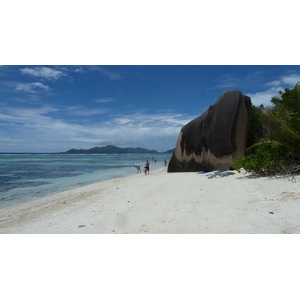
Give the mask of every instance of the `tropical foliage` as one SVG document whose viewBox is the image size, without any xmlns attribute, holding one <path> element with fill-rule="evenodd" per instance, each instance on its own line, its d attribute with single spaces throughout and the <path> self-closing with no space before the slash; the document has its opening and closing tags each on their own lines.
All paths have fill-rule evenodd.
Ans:
<svg viewBox="0 0 300 300">
<path fill-rule="evenodd" d="M 238 170 L 242 168 L 249 172 L 260 174 L 292 173 L 300 170 L 300 84 L 299 82 L 293 90 L 287 89 L 283 92 L 279 92 L 279 96 L 271 99 L 273 106 L 268 108 L 259 107 L 261 108 L 252 107 L 249 127 L 248 148 L 245 156 L 234 161 L 234 168 Z M 251 124 L 251 118 L 255 120 Z"/>
<path fill-rule="evenodd" d="M 247 148 L 251 147 L 252 145 L 256 143 L 262 138 L 264 133 L 263 122 L 263 106 L 257 107 L 252 104 L 251 103 L 251 108 L 249 120 L 249 125 L 247 141 Z"/>
</svg>

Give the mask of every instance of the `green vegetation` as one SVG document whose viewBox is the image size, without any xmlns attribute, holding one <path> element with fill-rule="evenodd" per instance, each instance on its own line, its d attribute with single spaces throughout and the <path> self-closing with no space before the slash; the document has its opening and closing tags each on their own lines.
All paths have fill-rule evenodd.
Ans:
<svg viewBox="0 0 300 300">
<path fill-rule="evenodd" d="M 247 143 L 247 149 L 256 143 L 263 137 L 264 131 L 262 120 L 263 120 L 263 106 L 257 107 L 252 104 L 251 107 L 249 122 L 248 136 Z"/>
<path fill-rule="evenodd" d="M 248 140 L 246 155 L 238 159 L 234 163 L 234 168 L 239 171 L 242 167 L 248 172 L 259 174 L 286 174 L 296 172 L 300 170 L 300 82 L 298 82 L 295 88 L 291 90 L 286 88 L 284 92 L 279 91 L 279 96 L 271 99 L 273 106 L 266 108 L 252 106 L 250 117 Z"/>
<path fill-rule="evenodd" d="M 90 149 L 84 150 L 86 149 L 71 149 L 67 151 L 62 153 L 63 154 L 139 154 L 144 153 L 155 154 L 160 153 L 155 150 L 150 150 L 142 148 L 122 148 L 110 145 L 103 147 L 95 147 Z"/>
<path fill-rule="evenodd" d="M 175 147 L 174 149 L 171 149 L 165 152 L 166 153 L 174 154 L 172 153 L 175 151 Z"/>
</svg>

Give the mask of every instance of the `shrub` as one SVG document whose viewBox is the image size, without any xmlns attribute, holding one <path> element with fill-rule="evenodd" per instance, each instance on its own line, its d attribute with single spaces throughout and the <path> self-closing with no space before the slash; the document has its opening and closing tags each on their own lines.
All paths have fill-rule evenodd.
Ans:
<svg viewBox="0 0 300 300">
<path fill-rule="evenodd" d="M 250 123 L 249 129 L 249 133 L 254 132 L 252 140 L 249 147 L 246 152 L 246 156 L 240 158 L 235 161 L 233 167 L 239 171 L 242 167 L 248 172 L 259 174 L 268 174 L 291 173 L 300 170 L 300 94 L 299 83 L 293 90 L 285 89 L 285 92 L 279 92 L 280 97 L 274 97 L 270 100 L 275 106 L 266 109 L 262 109 L 260 113 L 257 109 L 252 109 L 250 113 L 254 113 L 254 119 L 256 119 L 259 126 L 255 126 L 255 123 Z M 267 136 L 258 141 L 257 140 L 260 134 L 262 134 L 260 124 L 268 130 Z"/>
<path fill-rule="evenodd" d="M 266 140 L 261 142 L 259 146 L 255 146 L 257 147 L 254 154 L 250 154 L 243 157 L 241 157 L 234 162 L 233 166 L 236 170 L 240 171 L 241 168 L 244 168 L 245 171 L 258 174 L 272 174 L 278 172 L 280 168 L 280 165 L 286 163 L 286 158 L 284 153 L 280 144 L 270 140 Z"/>
<path fill-rule="evenodd" d="M 251 107 L 249 121 L 248 133 L 247 142 L 247 148 L 251 147 L 251 146 L 259 141 L 263 136 L 264 131 L 263 126 L 263 107 L 257 107 L 252 104 Z"/>
</svg>

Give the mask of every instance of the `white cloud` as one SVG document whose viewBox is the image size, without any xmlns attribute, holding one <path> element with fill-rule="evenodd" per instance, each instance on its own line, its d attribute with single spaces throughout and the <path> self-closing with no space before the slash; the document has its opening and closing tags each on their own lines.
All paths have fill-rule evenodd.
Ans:
<svg viewBox="0 0 300 300">
<path fill-rule="evenodd" d="M 77 73 L 84 73 L 85 72 L 83 68 L 82 67 L 78 67 L 74 69 L 74 72 Z"/>
<path fill-rule="evenodd" d="M 240 89 L 250 87 L 248 86 L 254 87 L 261 83 L 263 79 L 263 74 L 264 76 L 265 71 L 261 71 L 259 70 L 248 74 L 244 76 L 234 76 L 230 74 L 225 74 L 218 78 L 218 80 L 219 84 L 214 87 L 210 88 L 205 89 L 207 90 L 211 90 L 223 88 L 221 89 Z"/>
<path fill-rule="evenodd" d="M 8 138 L 0 138 L 0 142 L 26 142 L 22 139 L 18 139 Z"/>
<path fill-rule="evenodd" d="M 99 99 L 95 99 L 94 102 L 97 103 L 106 103 L 110 102 L 114 102 L 118 101 L 112 98 L 101 98 Z"/>
<path fill-rule="evenodd" d="M 102 143 L 102 140 L 100 139 L 87 138 L 81 137 L 83 138 L 72 138 L 69 140 L 83 143 L 87 143 L 98 144 Z"/>
<path fill-rule="evenodd" d="M 23 91 L 32 93 L 36 93 L 38 91 L 35 89 L 50 90 L 49 86 L 43 84 L 39 82 L 35 82 L 31 83 L 15 83 L 11 85 L 14 85 L 17 91 Z"/>
<path fill-rule="evenodd" d="M 241 78 L 235 77 L 234 78 L 231 74 L 228 74 L 221 76 L 219 79 L 220 82 L 217 88 L 233 88 L 241 84 Z"/>
<path fill-rule="evenodd" d="M 281 90 L 285 90 L 281 87 L 272 87 L 267 90 L 261 92 L 253 93 L 247 93 L 246 95 L 250 97 L 252 102 L 255 106 L 259 106 L 262 105 L 265 107 L 272 105 L 271 101 L 270 103 L 271 98 L 275 96 L 279 96 L 278 92 Z"/>
<path fill-rule="evenodd" d="M 100 115 L 101 114 L 107 113 L 109 111 L 106 109 L 93 109 L 87 108 L 84 106 L 70 106 L 66 108 L 66 112 L 71 115 L 82 116 Z"/>
<path fill-rule="evenodd" d="M 154 114 L 136 113 L 136 114 L 117 116 L 110 121 L 112 124 L 116 124 L 124 126 L 124 125 L 131 128 L 137 128 L 146 130 L 150 129 L 151 131 L 154 127 L 159 133 L 164 128 L 180 128 L 197 116 L 187 116 L 180 114 L 169 113 L 165 114 Z"/>
<path fill-rule="evenodd" d="M 265 86 L 269 86 L 274 87 L 275 86 L 279 86 L 283 83 L 282 82 L 281 80 L 276 80 L 274 81 L 273 81 L 265 83 Z"/>
<path fill-rule="evenodd" d="M 170 113 L 166 114 L 134 114 L 114 117 L 108 121 L 104 121 L 84 123 L 80 120 L 74 121 L 63 120 L 59 115 L 60 111 L 50 106 L 37 109 L 23 108 L 0 108 L 0 119 L 6 129 L 6 136 L 0 134 L 0 138 L 5 139 L 9 138 L 9 130 L 13 128 L 17 134 L 14 139 L 24 139 L 26 145 L 35 145 L 38 143 L 49 144 L 51 141 L 51 147 L 56 147 L 53 151 L 63 151 L 76 146 L 86 148 L 90 148 L 104 141 L 110 141 L 113 137 L 116 144 L 119 143 L 130 145 L 134 143 L 146 148 L 164 151 L 174 147 L 181 127 L 194 118 L 196 116 L 188 116 L 180 114 L 174 114 Z M 51 116 L 50 112 L 56 112 L 56 117 Z M 20 149 L 24 148 L 20 144 Z M 73 112 L 76 112 L 76 106 Z"/>
<path fill-rule="evenodd" d="M 296 84 L 299 80 L 300 82 L 300 75 L 298 74 L 291 74 L 287 76 L 283 76 L 282 79 L 281 78 L 283 84 L 286 84 L 290 86 L 291 87 L 295 87 Z"/>
<path fill-rule="evenodd" d="M 35 109 L 25 108 L 5 108 L 5 107 L 1 109 L 2 113 L 0 111 L 0 119 L 7 121 L 13 120 L 16 122 L 25 123 L 25 125 L 39 122 L 41 117 L 51 112 L 57 111 L 58 110 L 52 107 L 47 106 L 45 107 Z"/>
<path fill-rule="evenodd" d="M 41 77 L 47 79 L 51 79 L 56 80 L 61 77 L 66 75 L 63 72 L 56 70 L 52 68 L 46 67 L 36 67 L 34 68 L 26 68 L 20 69 L 20 72 L 25 75 L 29 75 L 37 77 Z"/>
<path fill-rule="evenodd" d="M 300 75 L 298 74 L 293 73 L 291 74 L 282 76 L 273 81 L 263 84 L 269 89 L 255 93 L 247 93 L 248 96 L 251 97 L 252 103 L 257 106 L 261 105 L 262 103 L 265 107 L 273 104 L 270 102 L 271 98 L 275 96 L 279 96 L 279 91 L 284 91 L 285 88 L 290 88 L 290 89 L 294 88 L 297 82 L 300 81 Z"/>
<path fill-rule="evenodd" d="M 294 74 L 286 75 L 285 75 L 281 77 L 274 81 L 268 82 L 264 85 L 268 86 L 277 87 L 281 86 L 285 86 L 288 88 L 294 88 L 294 87 L 299 80 L 300 82 L 300 75 L 298 74 L 292 73 Z"/>
<path fill-rule="evenodd" d="M 110 71 L 108 71 L 101 67 L 96 67 L 97 69 L 98 70 L 105 76 L 109 77 L 111 80 L 117 80 L 121 78 L 120 74 L 116 72 Z"/>
</svg>

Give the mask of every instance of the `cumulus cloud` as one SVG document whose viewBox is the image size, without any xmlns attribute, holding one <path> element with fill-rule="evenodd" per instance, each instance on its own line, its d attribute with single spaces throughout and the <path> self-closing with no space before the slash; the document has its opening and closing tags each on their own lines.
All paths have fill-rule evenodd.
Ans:
<svg viewBox="0 0 300 300">
<path fill-rule="evenodd" d="M 34 68 L 24 68 L 20 69 L 20 72 L 24 75 L 29 75 L 37 77 L 39 77 L 52 80 L 56 80 L 65 75 L 62 71 L 56 70 L 52 68 L 46 67 L 36 67 Z"/>
</svg>

